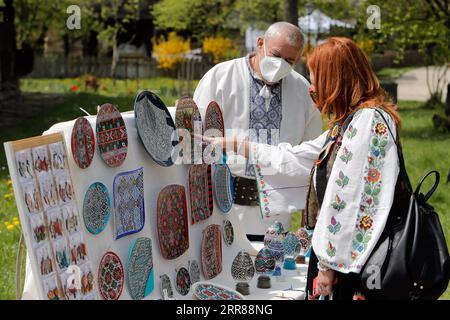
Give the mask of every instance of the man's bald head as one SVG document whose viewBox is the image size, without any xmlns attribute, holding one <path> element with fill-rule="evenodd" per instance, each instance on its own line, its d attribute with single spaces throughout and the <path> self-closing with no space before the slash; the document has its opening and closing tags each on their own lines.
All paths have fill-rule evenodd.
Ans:
<svg viewBox="0 0 450 320">
<path fill-rule="evenodd" d="M 304 38 L 299 27 L 287 22 L 276 22 L 269 27 L 265 33 L 265 37 L 267 40 L 275 38 L 284 38 L 288 43 L 290 45 L 294 47 L 302 48 L 304 43 Z"/>
</svg>

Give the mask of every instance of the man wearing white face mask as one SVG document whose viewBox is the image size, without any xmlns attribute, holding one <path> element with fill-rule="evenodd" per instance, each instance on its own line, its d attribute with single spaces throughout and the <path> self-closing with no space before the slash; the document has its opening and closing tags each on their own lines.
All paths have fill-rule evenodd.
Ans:
<svg viewBox="0 0 450 320">
<path fill-rule="evenodd" d="M 303 36 L 299 28 L 286 22 L 277 22 L 269 27 L 264 36 L 257 39 L 257 51 L 244 57 L 218 64 L 203 76 L 194 94 L 194 100 L 204 115 L 207 105 L 214 100 L 221 106 L 224 118 L 226 136 L 234 136 L 271 144 L 289 143 L 295 145 L 314 139 L 320 135 L 322 128 L 320 113 L 313 105 L 309 93 L 309 82 L 292 68 L 300 61 L 304 42 Z M 262 241 L 266 229 L 276 220 L 281 222 L 287 230 L 290 225 L 292 206 L 286 202 L 284 213 L 269 217 L 263 219 L 260 211 L 258 191 L 255 179 L 255 166 L 239 155 L 229 153 L 227 162 L 234 177 L 234 211 L 241 221 L 249 240 L 254 241 Z M 303 204 L 306 197 L 306 186 L 299 186 L 297 195 Z"/>
</svg>

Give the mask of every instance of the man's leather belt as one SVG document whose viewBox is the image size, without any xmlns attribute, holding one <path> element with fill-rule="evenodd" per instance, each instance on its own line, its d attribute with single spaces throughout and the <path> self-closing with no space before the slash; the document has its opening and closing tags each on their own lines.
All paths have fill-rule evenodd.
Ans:
<svg viewBox="0 0 450 320">
<path fill-rule="evenodd" d="M 257 187 L 256 180 L 237 176 L 233 176 L 234 194 L 234 203 L 239 205 L 246 206 L 259 206 L 259 196 Z"/>
</svg>

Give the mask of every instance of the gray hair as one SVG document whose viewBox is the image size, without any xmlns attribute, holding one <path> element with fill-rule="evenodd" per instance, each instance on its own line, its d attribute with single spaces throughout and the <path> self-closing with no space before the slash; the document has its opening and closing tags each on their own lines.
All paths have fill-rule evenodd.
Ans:
<svg viewBox="0 0 450 320">
<path fill-rule="evenodd" d="M 300 46 L 298 47 L 303 47 L 304 43 L 304 37 L 299 27 L 287 22 L 276 22 L 267 29 L 265 33 L 265 39 L 277 37 L 286 37 L 287 42 L 291 45 L 295 47 Z"/>
</svg>

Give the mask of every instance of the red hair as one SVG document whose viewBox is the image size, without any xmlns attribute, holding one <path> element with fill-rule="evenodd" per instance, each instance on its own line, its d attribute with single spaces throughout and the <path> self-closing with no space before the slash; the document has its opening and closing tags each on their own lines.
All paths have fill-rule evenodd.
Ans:
<svg viewBox="0 0 450 320">
<path fill-rule="evenodd" d="M 323 116 L 327 115 L 331 120 L 329 124 L 330 127 L 337 123 L 342 123 L 350 114 L 359 109 L 379 107 L 389 113 L 398 127 L 401 123 L 400 117 L 397 111 L 397 106 L 391 101 L 386 92 L 382 89 L 378 80 L 367 58 L 362 50 L 350 39 L 343 37 L 333 37 L 328 39 L 325 43 L 316 47 L 308 57 L 307 65 L 310 71 L 314 76 L 314 81 L 313 85 L 317 93 L 316 103 Z"/>
</svg>

